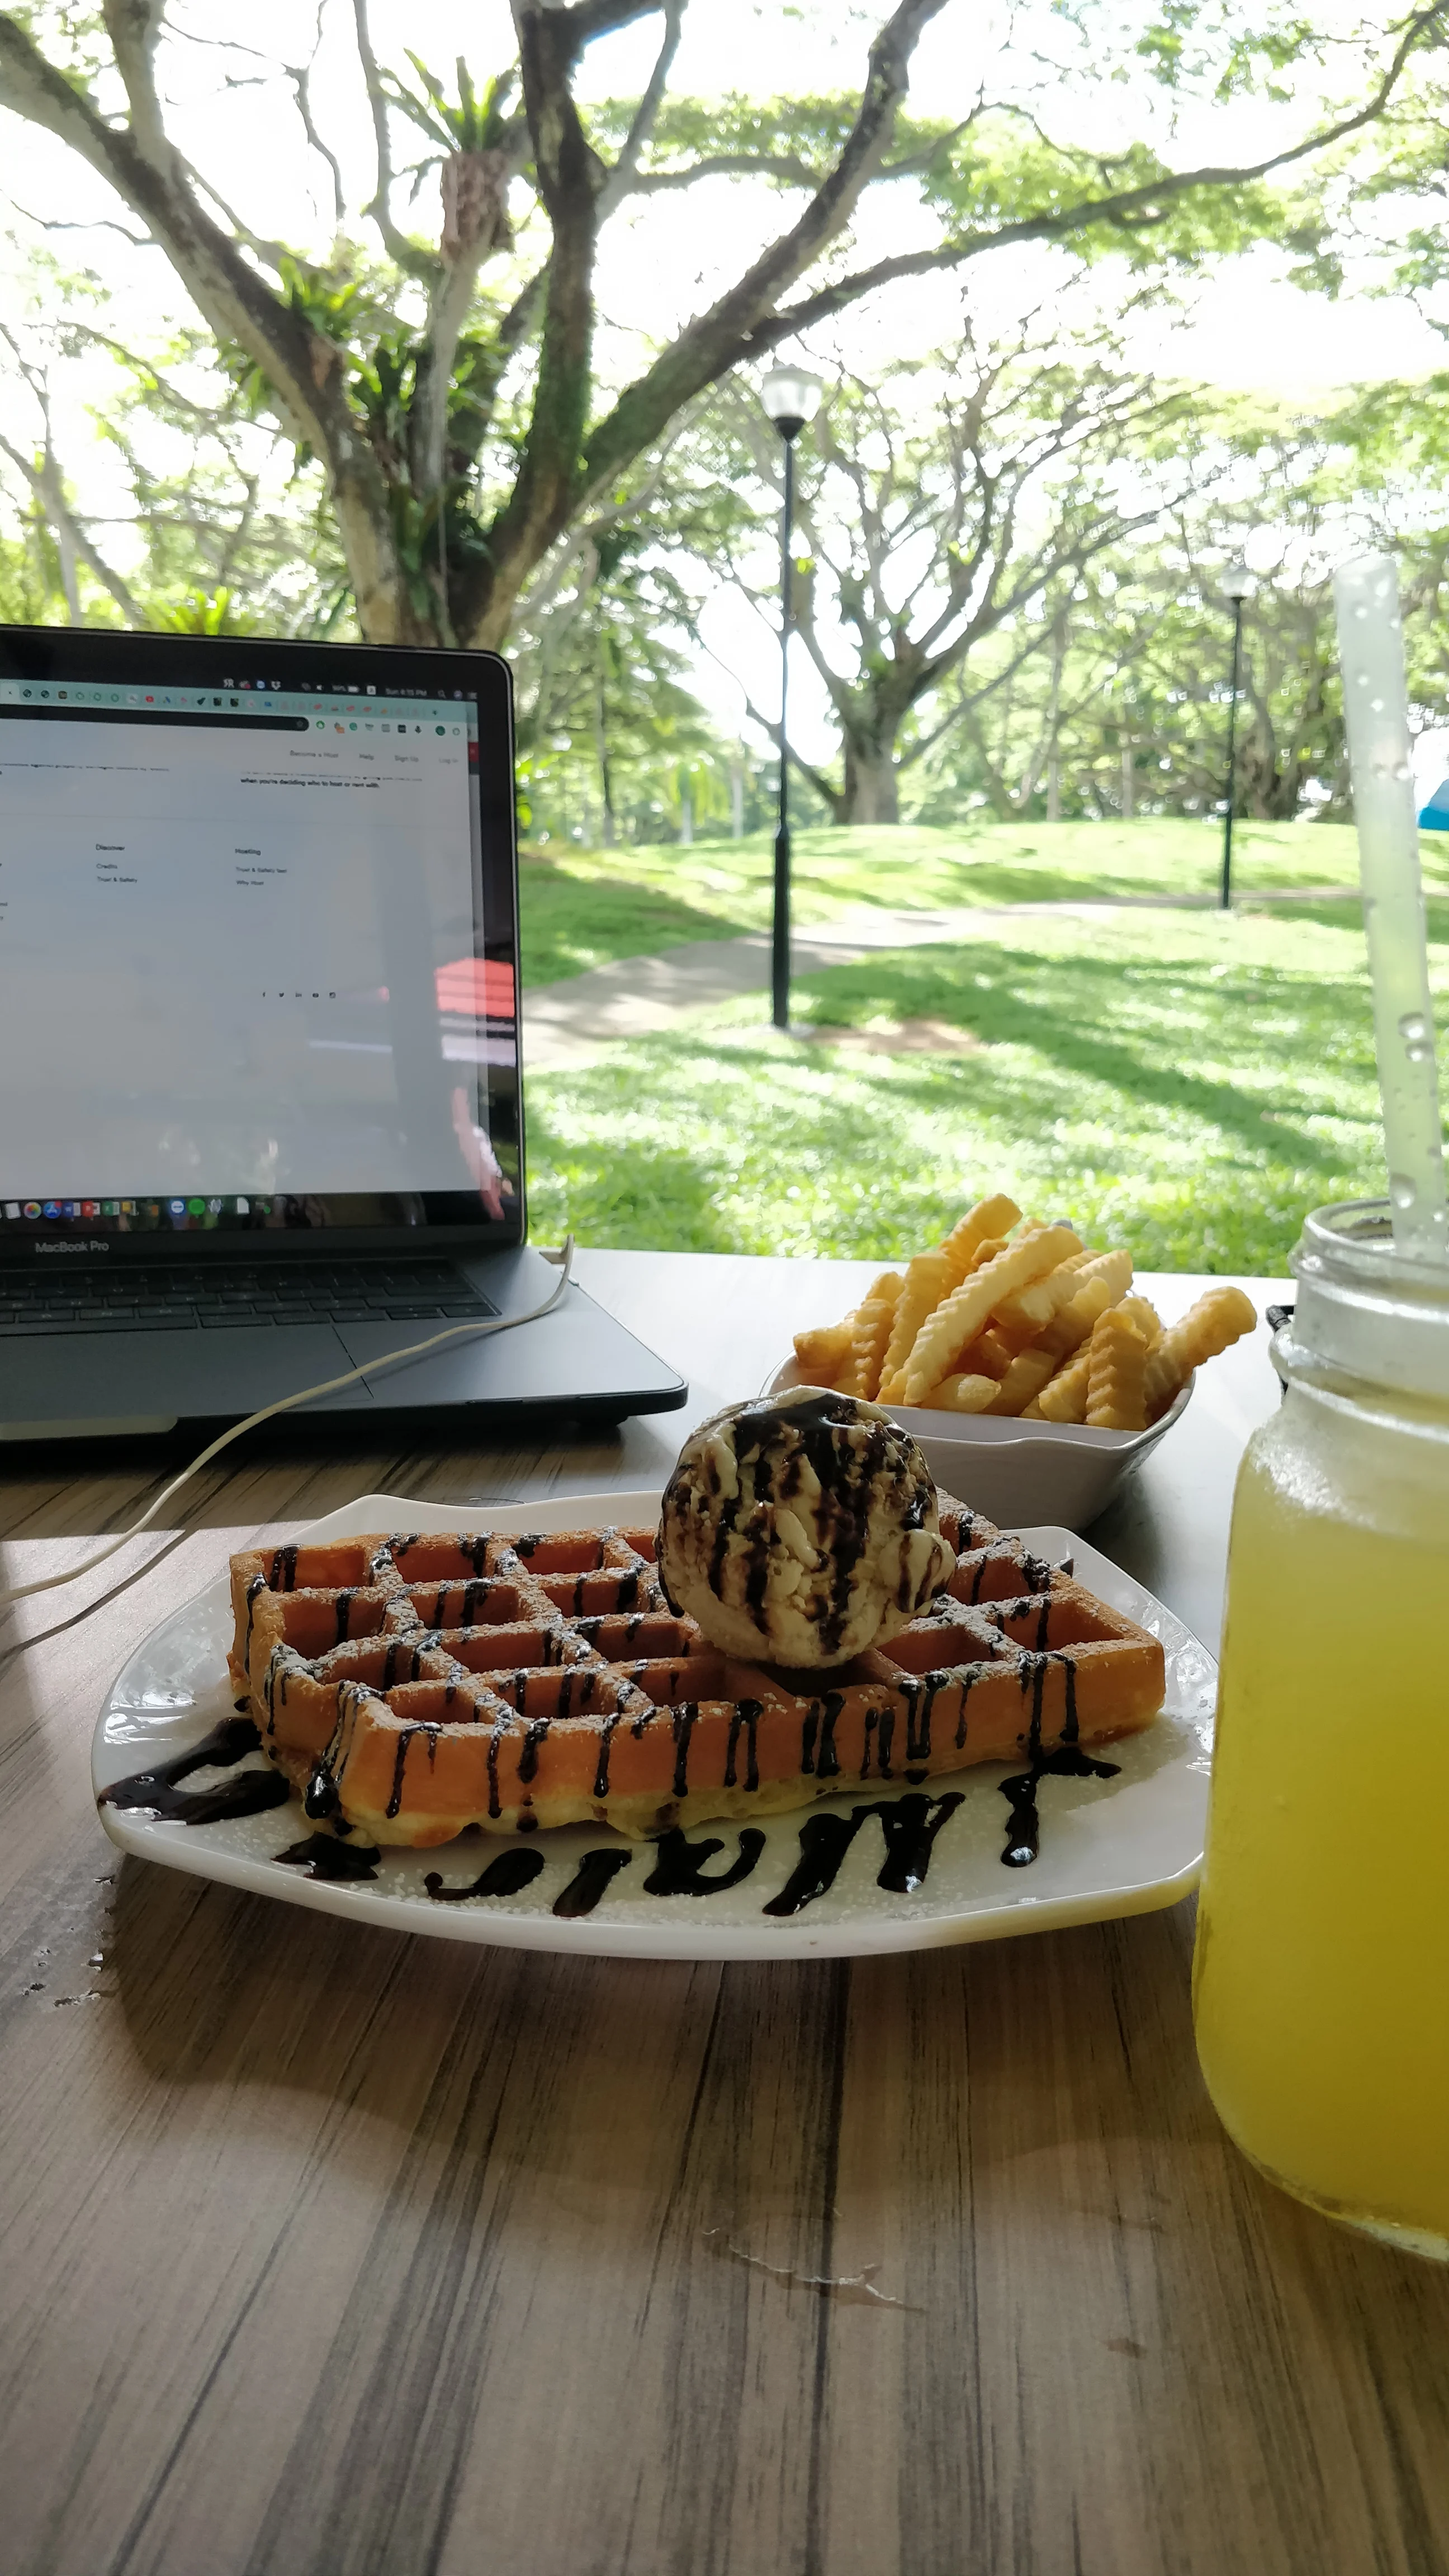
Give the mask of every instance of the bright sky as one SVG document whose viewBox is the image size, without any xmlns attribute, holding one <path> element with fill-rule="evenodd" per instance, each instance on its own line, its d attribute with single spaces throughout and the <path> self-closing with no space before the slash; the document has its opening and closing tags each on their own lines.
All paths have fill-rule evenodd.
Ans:
<svg viewBox="0 0 1449 2576">
<path fill-rule="evenodd" d="M 175 0 L 162 74 L 184 150 L 254 230 L 324 253 L 332 228 L 331 177 L 307 144 L 280 65 L 311 53 L 314 19 L 296 0 L 249 0 L 244 45 L 214 41 L 239 19 L 208 0 Z M 1442 362 L 1442 343 L 1410 304 L 1352 292 L 1330 306 L 1289 284 L 1286 258 L 1267 249 L 1221 267 L 1194 291 L 1187 314 L 1147 324 L 1141 353 L 1164 374 L 1296 395 L 1357 381 L 1427 372 Z M 916 52 L 912 96 L 935 114 L 964 114 L 984 77 L 1001 94 L 1001 35 L 1009 14 L 1021 42 L 1055 50 L 1064 74 L 1048 105 L 1060 139 L 1111 145 L 1156 116 L 1153 138 L 1174 160 L 1249 159 L 1300 129 L 1306 104 L 1280 108 L 1260 98 L 1194 114 L 1175 136 L 1141 87 L 1099 86 L 1063 54 L 1063 21 L 1040 0 L 1019 9 L 951 0 Z M 750 249 L 776 229 L 791 201 L 723 180 L 627 208 L 608 230 L 601 267 L 601 364 L 627 377 L 650 347 L 714 294 Z M 870 34 L 884 10 L 833 0 L 693 0 L 673 76 L 674 93 L 822 91 L 858 85 Z M 91 224 L 118 211 L 106 190 L 60 145 L 16 120 L 4 120 L 4 187 L 25 213 L 79 227 L 47 236 L 58 259 L 94 269 L 113 297 L 107 324 L 121 337 L 145 343 L 188 316 L 186 301 L 165 260 Z M 998 254 L 952 276 L 916 282 L 853 312 L 807 354 L 826 367 L 836 355 L 865 372 L 950 335 L 966 298 L 975 317 L 999 327 L 1041 290 L 1041 254 Z M 449 81 L 460 49 L 480 82 L 513 55 L 505 0 L 372 0 L 377 54 L 404 69 L 409 46 Z M 312 83 L 313 116 L 341 163 L 349 201 L 360 204 L 372 190 L 372 138 L 346 0 L 326 0 Z M 84 506 L 101 517 L 121 506 L 114 460 L 97 438 L 85 406 L 103 397 L 104 374 L 84 362 L 67 370 L 56 401 L 59 445 Z M 597 45 L 587 62 L 587 89 L 596 96 L 637 94 L 658 47 L 658 21 L 645 21 Z M 905 189 L 873 191 L 859 230 L 866 255 L 890 252 L 925 234 Z M 758 670 L 762 636 L 751 611 L 723 597 L 710 616 L 709 639 L 726 662 Z M 36 416 L 13 378 L 0 377 L 0 428 L 19 446 L 33 444 Z M 816 757 L 830 748 L 822 703 L 801 671 L 802 748 Z M 738 721 L 739 694 L 705 664 L 700 685 L 723 720 Z M 432 225 L 438 184 L 428 175 L 414 222 Z"/>
</svg>

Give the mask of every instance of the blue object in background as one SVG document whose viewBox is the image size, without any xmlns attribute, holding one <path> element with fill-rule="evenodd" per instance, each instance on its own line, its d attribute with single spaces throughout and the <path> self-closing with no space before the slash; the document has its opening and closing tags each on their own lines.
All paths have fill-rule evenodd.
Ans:
<svg viewBox="0 0 1449 2576">
<path fill-rule="evenodd" d="M 1445 779 L 1435 790 L 1420 812 L 1418 818 L 1419 829 L 1429 831 L 1449 831 L 1449 779 Z"/>
</svg>

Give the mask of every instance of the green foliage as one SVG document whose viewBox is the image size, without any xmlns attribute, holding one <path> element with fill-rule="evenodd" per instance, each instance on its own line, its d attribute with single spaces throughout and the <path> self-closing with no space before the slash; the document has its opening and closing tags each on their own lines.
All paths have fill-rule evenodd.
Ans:
<svg viewBox="0 0 1449 2576">
<path fill-rule="evenodd" d="M 840 94 L 754 100 L 736 91 L 716 100 L 677 96 L 665 99 L 641 166 L 646 179 L 661 172 L 684 174 L 700 163 L 746 157 L 759 165 L 762 176 L 778 185 L 818 185 L 836 161 L 858 113 L 859 99 Z M 595 146 L 613 156 L 629 131 L 638 101 L 607 99 L 588 111 Z M 903 117 L 898 124 L 891 158 L 904 158 L 941 148 L 950 130 L 943 124 Z"/>
<path fill-rule="evenodd" d="M 406 56 L 422 86 L 422 99 L 395 78 L 387 84 L 387 93 L 404 114 L 446 152 L 479 153 L 500 148 L 505 139 L 509 123 L 504 111 L 518 83 L 516 66 L 486 82 L 481 92 L 476 91 L 464 56 L 457 57 L 454 69 L 459 102 L 456 107 L 449 101 L 444 84 L 410 47 Z"/>
<path fill-rule="evenodd" d="M 843 777 L 834 808 L 841 821 L 892 820 L 903 774 L 922 756 L 961 690 L 972 694 L 982 651 L 1002 629 L 1010 635 L 987 667 L 993 674 L 1043 635 L 1096 560 L 1160 508 L 1164 488 L 1184 490 L 1196 466 L 1191 398 L 1181 389 L 1160 390 L 1125 363 L 1120 326 L 1102 321 L 1073 331 L 1058 299 L 991 343 L 968 336 L 958 349 L 898 362 L 886 387 L 841 374 L 798 448 L 796 485 L 801 544 L 794 609 L 804 642 L 829 691 L 843 740 Z M 775 590 L 773 495 L 761 486 L 778 469 L 774 442 L 747 396 L 726 392 L 698 435 L 718 448 L 720 481 L 763 504 L 732 538 L 731 563 L 741 587 L 763 601 Z"/>
<path fill-rule="evenodd" d="M 151 622 L 159 631 L 208 636 L 255 634 L 258 630 L 256 622 L 234 599 L 230 590 L 224 588 L 210 594 L 194 589 L 181 600 L 159 605 Z"/>
<path fill-rule="evenodd" d="M 1264 820 L 1347 811 L 1348 785 L 1331 584 L 1333 565 L 1351 553 L 1388 548 L 1401 558 L 1411 699 L 1423 724 L 1441 723 L 1449 664 L 1449 475 L 1436 388 L 1387 385 L 1321 416 L 1249 398 L 1198 400 L 1186 443 L 1189 485 L 1131 544 L 1108 547 L 1057 594 L 1010 621 L 962 677 L 954 721 L 924 761 L 915 811 L 931 821 L 976 799 L 1002 815 L 1147 813 L 1212 814 L 1224 796 L 1232 615 L 1219 584 L 1226 563 L 1245 551 L 1258 577 L 1244 614 L 1242 689 L 1235 778 L 1235 810 Z M 951 702 L 942 698 L 924 720 L 940 727 Z"/>
<path fill-rule="evenodd" d="M 896 1261 L 935 1239 L 990 1185 L 1074 1219 L 1092 1239 L 1126 1242 L 1142 1267 L 1280 1274 L 1308 1207 L 1385 1188 L 1362 931 L 1307 923 L 1174 914 L 1085 926 L 1078 920 L 1002 923 L 968 949 L 918 949 L 805 979 L 798 999 L 819 1024 L 927 1019 L 962 1031 L 969 1054 L 886 1056 L 783 1040 L 764 1027 L 758 996 L 683 1030 L 610 1048 L 595 1065 L 529 1080 L 530 1191 L 540 1232 L 572 1226 L 583 1241 L 653 1248 L 860 1256 Z M 1449 993 L 1449 903 L 1433 910 L 1435 989 Z"/>
<path fill-rule="evenodd" d="M 48 532 L 32 523 L 21 536 L 0 535 L 0 620 L 7 624 L 65 623 L 66 610 L 56 550 Z"/>
<path fill-rule="evenodd" d="M 1245 27 L 1233 12 L 1220 6 L 1203 8 L 1200 0 L 1167 0 L 1158 18 L 1139 37 L 1135 52 L 1164 86 L 1177 88 L 1189 80 L 1223 102 L 1244 93 L 1283 101 L 1294 96 L 1294 84 L 1284 75 L 1301 72 L 1304 65 L 1321 66 L 1327 53 L 1324 30 L 1282 8 L 1255 11 L 1253 25 Z"/>
<path fill-rule="evenodd" d="M 319 635 L 350 631 L 351 596 L 319 467 L 298 462 L 252 421 L 249 395 L 214 363 L 205 334 L 183 330 L 144 363 L 117 350 L 115 393 L 96 413 L 97 431 L 121 461 L 130 491 L 141 562 L 128 571 L 129 587 L 145 622 L 190 631 Z"/>
<path fill-rule="evenodd" d="M 1168 186 L 1170 167 L 1145 144 L 1130 144 L 1105 165 L 1099 155 L 1051 143 L 1032 116 L 1001 111 L 972 120 L 961 139 L 934 159 L 922 183 L 924 197 L 957 238 L 1004 228 L 1037 228 L 1088 260 L 1124 259 L 1140 274 L 1168 267 L 1185 271 L 1266 238 L 1310 250 L 1319 231 L 1301 204 L 1265 182 L 1247 181 L 1230 190 L 1206 186 L 1175 193 Z M 1090 211 L 1104 195 L 1144 191 L 1140 207 L 1100 217 Z"/>
<path fill-rule="evenodd" d="M 526 826 L 535 837 L 627 840 L 673 836 L 708 817 L 730 810 L 730 770 L 749 766 L 746 754 L 720 740 L 685 681 L 687 666 L 677 638 L 694 611 L 668 545 L 707 542 L 714 497 L 699 502 L 686 483 L 657 495 L 654 520 L 605 517 L 582 536 L 526 603 L 515 664 L 519 696 L 518 744 Z"/>
</svg>

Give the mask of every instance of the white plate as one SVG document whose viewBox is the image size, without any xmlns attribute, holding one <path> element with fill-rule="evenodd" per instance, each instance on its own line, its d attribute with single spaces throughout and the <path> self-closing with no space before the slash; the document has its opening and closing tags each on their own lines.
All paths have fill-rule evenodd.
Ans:
<svg viewBox="0 0 1449 2576">
<path fill-rule="evenodd" d="M 894 1405 L 885 1408 L 916 1440 L 937 1483 L 981 1515 L 1008 1529 L 1050 1521 L 1085 1528 L 1101 1515 L 1128 1477 L 1181 1417 L 1192 1395 L 1192 1377 L 1171 1406 L 1146 1432 L 1126 1433 L 1075 1425 L 978 1416 Z M 778 1368 L 761 1393 L 767 1396 L 805 1382 L 793 1355 Z"/>
<path fill-rule="evenodd" d="M 1023 1530 L 1028 1546 L 1051 1560 L 1073 1555 L 1079 1579 L 1162 1639 L 1168 1672 L 1165 1712 L 1150 1728 L 1102 1751 L 1121 1766 L 1114 1780 L 1049 1778 L 1040 1784 L 1041 1857 L 1027 1869 L 1002 1866 L 1008 1810 L 998 1784 L 1024 1765 L 985 1765 L 929 1783 L 930 1794 L 965 1793 L 937 1833 L 927 1877 L 910 1895 L 879 1887 L 886 1847 L 878 1815 L 868 1811 L 831 1889 L 788 1918 L 764 1913 L 800 1860 L 800 1824 L 809 1815 L 849 1816 L 865 1799 L 847 1796 L 762 1822 L 764 1846 L 752 1871 L 732 1890 L 699 1896 L 646 1894 L 654 1851 L 603 1828 L 557 1828 L 526 1846 L 543 1854 L 543 1871 L 523 1893 L 448 1904 L 427 1897 L 425 1872 L 462 1885 L 518 1841 L 472 1835 L 430 1852 L 384 1849 L 375 1882 L 315 1883 L 275 1856 L 308 1832 L 298 1802 L 235 1821 L 194 1827 L 102 1805 L 103 1828 L 122 1850 L 262 1894 L 396 1930 L 519 1947 L 636 1957 L 707 1959 L 858 1955 L 1002 1937 L 1169 1906 L 1195 1886 L 1201 1859 L 1216 1678 L 1214 1661 L 1168 1610 L 1095 1550 L 1057 1525 Z M 231 1625 L 228 1585 L 220 1578 L 161 1624 L 124 1665 L 98 1721 L 91 1762 L 95 1792 L 195 1743 L 234 1708 L 224 1666 Z M 391 1530 L 544 1531 L 599 1524 L 646 1525 L 659 1511 L 658 1488 L 490 1509 L 451 1509 L 385 1495 L 366 1496 L 311 1526 L 309 1541 Z M 591 1913 L 561 1918 L 551 1910 L 586 1854 L 606 1847 L 632 1855 Z M 740 1852 L 740 1827 L 722 1821 L 689 1837 L 722 1845 L 706 1867 L 723 1872 Z M 192 1789 L 220 1776 L 198 1771 L 185 1782 Z"/>
</svg>

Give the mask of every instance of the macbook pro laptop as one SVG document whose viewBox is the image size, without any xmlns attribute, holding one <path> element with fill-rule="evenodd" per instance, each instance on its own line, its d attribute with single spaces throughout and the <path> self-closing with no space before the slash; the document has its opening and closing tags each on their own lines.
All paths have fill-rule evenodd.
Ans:
<svg viewBox="0 0 1449 2576">
<path fill-rule="evenodd" d="M 573 1285 L 547 1317 L 384 1369 L 382 1359 L 454 1324 L 534 1309 L 559 1276 L 528 1244 L 519 1037 L 519 959 L 510 685 L 506 664 L 491 654 L 9 627 L 0 643 L 0 1440 L 131 1434 L 236 1420 L 279 1398 L 371 1362 L 363 1379 L 304 1410 L 362 1417 L 445 1416 L 453 1430 L 495 1428 L 544 1407 L 598 1422 L 682 1405 L 686 1384 Z"/>
</svg>

